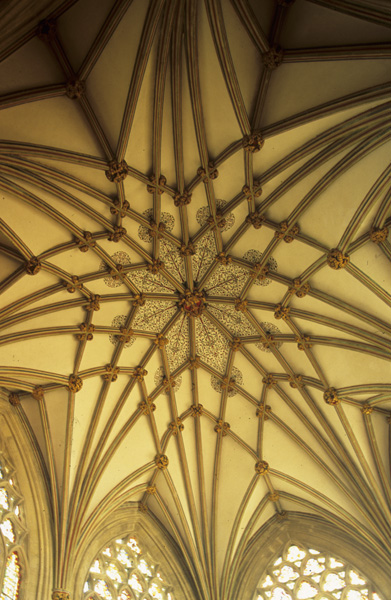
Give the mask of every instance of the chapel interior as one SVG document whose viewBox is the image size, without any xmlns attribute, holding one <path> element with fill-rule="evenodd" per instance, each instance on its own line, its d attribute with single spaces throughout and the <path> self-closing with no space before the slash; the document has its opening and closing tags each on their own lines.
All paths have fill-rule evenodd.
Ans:
<svg viewBox="0 0 391 600">
<path fill-rule="evenodd" d="M 391 0 L 2 0 L 0 12 L 0 600 L 391 600 L 391 79 Z"/>
</svg>

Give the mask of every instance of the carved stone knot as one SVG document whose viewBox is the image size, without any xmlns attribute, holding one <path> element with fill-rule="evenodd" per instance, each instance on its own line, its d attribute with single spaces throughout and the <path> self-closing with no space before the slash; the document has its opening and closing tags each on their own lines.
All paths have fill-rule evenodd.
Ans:
<svg viewBox="0 0 391 600">
<path fill-rule="evenodd" d="M 120 371 L 119 367 L 117 367 L 113 368 L 109 363 L 107 366 L 106 364 L 105 371 L 106 371 L 102 376 L 102 378 L 106 381 L 111 381 L 113 382 L 117 380 L 119 371 Z"/>
<path fill-rule="evenodd" d="M 169 342 L 169 339 L 165 337 L 164 336 L 162 333 L 158 333 L 154 341 L 154 344 L 158 346 L 159 349 L 163 349 Z"/>
<path fill-rule="evenodd" d="M 328 254 L 327 259 L 327 263 L 332 269 L 337 270 L 344 268 L 348 263 L 350 259 L 349 255 L 345 254 L 338 249 L 332 249 Z"/>
<path fill-rule="evenodd" d="M 151 412 L 153 412 L 156 410 L 156 406 L 149 397 L 146 401 L 144 399 L 143 401 L 139 403 L 139 408 L 142 412 L 143 414 L 147 415 Z"/>
<path fill-rule="evenodd" d="M 236 337 L 231 341 L 229 343 L 229 347 L 235 352 L 241 349 L 242 345 L 241 339 L 237 337 Z"/>
<path fill-rule="evenodd" d="M 158 225 L 153 219 L 150 219 L 149 224 L 148 234 L 149 234 L 151 238 L 161 239 L 162 238 L 162 234 L 165 230 L 166 229 L 166 225 L 162 222 L 161 221 Z"/>
<path fill-rule="evenodd" d="M 253 189 L 250 186 L 246 185 L 242 187 L 242 193 L 244 194 L 247 199 L 248 203 L 249 202 L 254 198 L 259 198 L 262 194 L 262 188 L 260 187 Z"/>
<path fill-rule="evenodd" d="M 229 378 L 226 376 L 222 378 L 220 386 L 221 390 L 227 390 L 227 392 L 231 392 L 234 388 L 236 381 L 234 377 Z"/>
<path fill-rule="evenodd" d="M 274 236 L 278 239 L 283 239 L 286 243 L 290 243 L 294 240 L 296 235 L 300 233 L 300 228 L 298 224 L 291 226 L 290 227 L 287 221 L 282 221 L 279 225 L 279 229 L 275 232 Z"/>
<path fill-rule="evenodd" d="M 75 242 L 81 252 L 87 252 L 90 248 L 94 248 L 96 245 L 96 241 L 94 241 L 92 233 L 88 231 L 84 231 L 83 234 L 83 239 L 75 238 Z"/>
<path fill-rule="evenodd" d="M 262 227 L 262 223 L 266 220 L 264 215 L 259 215 L 259 214 L 255 212 L 250 214 L 246 216 L 245 222 L 252 225 L 255 229 L 259 229 Z"/>
<path fill-rule="evenodd" d="M 269 51 L 262 54 L 262 61 L 266 68 L 273 70 L 277 68 L 281 63 L 283 59 L 283 49 L 278 45 L 274 45 L 276 46 L 271 47 Z"/>
<path fill-rule="evenodd" d="M 132 329 L 128 329 L 125 327 L 120 327 L 120 329 L 121 335 L 118 335 L 117 338 L 118 339 L 120 343 L 129 343 L 133 337 L 134 333 Z"/>
<path fill-rule="evenodd" d="M 157 258 L 153 259 L 151 264 L 148 264 L 147 268 L 151 273 L 156 274 L 161 270 L 164 268 L 164 262 L 159 259 L 155 259 Z"/>
<path fill-rule="evenodd" d="M 288 307 L 283 307 L 281 306 L 283 305 L 279 304 L 275 306 L 274 317 L 276 319 L 280 319 L 287 320 L 289 316 L 290 308 Z"/>
<path fill-rule="evenodd" d="M 205 184 L 209 179 L 213 180 L 217 178 L 219 174 L 218 170 L 214 168 L 213 162 L 209 162 L 208 165 L 208 169 L 206 170 L 205 168 L 201 167 L 198 168 L 197 173 L 202 179 L 202 180 Z"/>
<path fill-rule="evenodd" d="M 183 243 L 182 243 L 180 248 L 179 251 L 180 255 L 184 257 L 188 256 L 192 256 L 195 255 L 196 251 L 193 243 L 191 242 L 189 242 L 187 246 Z"/>
<path fill-rule="evenodd" d="M 340 399 L 338 398 L 336 389 L 333 387 L 327 389 L 324 393 L 323 397 L 325 402 L 330 405 L 337 405 L 340 401 Z"/>
<path fill-rule="evenodd" d="M 83 284 L 80 282 L 78 277 L 76 276 L 72 276 L 71 278 L 71 282 L 65 281 L 63 283 L 64 287 L 66 287 L 66 288 L 69 293 L 74 293 L 77 289 L 81 290 L 83 288 Z"/>
<path fill-rule="evenodd" d="M 153 175 L 150 178 L 150 184 L 147 185 L 147 191 L 151 194 L 155 192 L 160 195 L 164 194 L 164 189 L 162 189 L 162 186 L 165 186 L 167 181 L 165 176 L 164 175 L 160 175 L 158 182 L 156 178 L 156 177 L 157 176 Z"/>
<path fill-rule="evenodd" d="M 364 415 L 368 415 L 372 413 L 373 412 L 373 408 L 372 406 L 368 404 L 364 404 L 361 409 L 361 410 Z"/>
<path fill-rule="evenodd" d="M 370 232 L 370 238 L 374 243 L 378 244 L 385 241 L 387 239 L 389 231 L 387 227 L 385 225 L 382 229 L 373 227 Z"/>
<path fill-rule="evenodd" d="M 76 79 L 70 79 L 66 84 L 66 95 L 71 99 L 80 99 L 85 93 L 86 86 L 84 80 Z"/>
<path fill-rule="evenodd" d="M 189 359 L 189 369 L 191 370 L 198 369 L 200 366 L 200 358 L 201 357 L 197 356 L 193 359 Z"/>
<path fill-rule="evenodd" d="M 143 368 L 144 367 L 139 366 L 137 367 L 136 367 L 133 373 L 133 377 L 134 377 L 140 382 L 144 381 L 144 377 L 148 374 L 148 371 Z"/>
<path fill-rule="evenodd" d="M 195 405 L 195 404 L 191 406 L 191 415 L 194 417 L 200 417 L 203 413 L 203 405 L 201 404 Z"/>
<path fill-rule="evenodd" d="M 212 230 L 214 230 L 217 228 L 223 229 L 226 225 L 226 220 L 224 216 L 222 211 L 218 209 L 215 214 L 216 215 L 210 215 L 207 219 L 207 223 L 212 226 Z"/>
<path fill-rule="evenodd" d="M 230 424 L 226 422 L 225 422 L 221 419 L 220 418 L 214 428 L 214 431 L 219 434 L 222 433 L 220 434 L 224 437 L 229 434 L 228 433 L 230 429 Z"/>
<path fill-rule="evenodd" d="M 92 295 L 90 298 L 89 302 L 86 307 L 86 310 L 89 311 L 99 311 L 100 309 L 100 295 Z"/>
<path fill-rule="evenodd" d="M 262 460 L 260 461 L 258 461 L 255 465 L 255 472 L 261 475 L 265 475 L 269 470 L 269 465 L 266 461 Z"/>
<path fill-rule="evenodd" d="M 118 214 L 121 217 L 125 217 L 130 207 L 129 201 L 125 200 L 124 200 L 121 207 L 121 203 L 119 199 L 114 199 L 113 202 L 113 206 L 110 207 L 110 210 L 111 214 L 116 215 Z"/>
<path fill-rule="evenodd" d="M 220 252 L 217 256 L 216 254 L 215 260 L 221 264 L 226 266 L 232 262 L 232 258 L 224 252 Z"/>
<path fill-rule="evenodd" d="M 37 274 L 41 269 L 41 263 L 38 258 L 33 256 L 25 263 L 25 270 L 27 274 L 32 275 L 32 276 Z"/>
<path fill-rule="evenodd" d="M 255 153 L 261 150 L 264 144 L 264 140 L 262 134 L 259 132 L 253 132 L 252 134 L 244 136 L 242 142 L 242 146 L 244 150 L 251 153 Z"/>
<path fill-rule="evenodd" d="M 288 379 L 290 387 L 295 388 L 300 388 L 304 387 L 303 376 L 298 374 L 299 375 L 289 376 Z"/>
<path fill-rule="evenodd" d="M 156 486 L 154 485 L 152 485 L 147 487 L 146 492 L 147 494 L 152 495 L 156 494 Z"/>
<path fill-rule="evenodd" d="M 177 418 L 176 421 L 171 422 L 169 425 L 169 427 L 173 435 L 177 435 L 180 431 L 183 431 L 184 427 L 184 425 L 181 419 Z"/>
<path fill-rule="evenodd" d="M 167 394 L 171 388 L 172 389 L 175 387 L 176 383 L 175 379 L 171 376 L 170 378 L 164 377 L 163 378 L 162 383 L 164 390 L 165 390 Z"/>
<path fill-rule="evenodd" d="M 256 411 L 256 416 L 259 418 L 263 418 L 264 420 L 265 421 L 269 419 L 268 413 L 272 412 L 271 411 L 271 406 L 269 405 L 263 405 L 263 404 L 259 406 Z"/>
<path fill-rule="evenodd" d="M 261 344 L 264 349 L 268 349 L 275 346 L 274 336 L 271 334 L 266 334 L 266 339 L 261 338 L 260 341 Z"/>
<path fill-rule="evenodd" d="M 155 463 L 157 467 L 157 468 L 162 470 L 166 469 L 169 463 L 169 460 L 167 456 L 163 454 L 157 454 L 155 458 Z"/>
<path fill-rule="evenodd" d="M 269 274 L 269 270 L 267 266 L 263 266 L 262 267 L 260 263 L 256 263 L 254 264 L 254 268 L 250 273 L 250 278 L 254 280 L 256 279 L 259 281 L 263 281 L 267 278 Z"/>
<path fill-rule="evenodd" d="M 95 329 L 94 325 L 88 325 L 85 323 L 81 323 L 79 327 L 79 328 L 82 333 L 76 335 L 76 338 L 81 341 L 82 340 L 91 341 L 93 338 L 93 333 Z"/>
<path fill-rule="evenodd" d="M 141 502 L 138 507 L 140 512 L 145 514 L 146 513 L 148 512 L 148 506 L 144 503 Z"/>
<path fill-rule="evenodd" d="M 235 301 L 235 306 L 234 306 L 236 311 L 245 312 L 247 311 L 247 307 L 248 301 L 245 299 L 243 300 L 239 298 L 236 298 Z"/>
<path fill-rule="evenodd" d="M 300 337 L 296 337 L 297 346 L 299 350 L 304 351 L 305 349 L 309 349 L 312 347 L 311 338 L 309 335 L 303 335 Z"/>
<path fill-rule="evenodd" d="M 42 21 L 38 24 L 37 35 L 39 39 L 45 42 L 50 42 L 54 40 L 56 36 L 57 32 L 57 27 L 55 19 L 47 19 Z"/>
<path fill-rule="evenodd" d="M 16 406 L 20 405 L 20 399 L 18 394 L 14 392 L 13 392 L 9 394 L 8 398 L 9 402 L 12 406 Z"/>
<path fill-rule="evenodd" d="M 190 204 L 192 196 L 192 194 L 185 190 L 181 195 L 179 192 L 175 195 L 174 200 L 174 205 L 177 207 L 182 207 Z"/>
<path fill-rule="evenodd" d="M 274 492 L 269 494 L 269 501 L 273 502 L 277 502 L 279 500 L 280 496 L 278 492 L 274 491 Z"/>
<path fill-rule="evenodd" d="M 289 288 L 289 290 L 288 290 L 291 294 L 295 294 L 297 297 L 302 298 L 306 296 L 309 292 L 311 288 L 310 287 L 309 283 L 305 283 L 301 286 L 301 279 L 297 278 L 293 280 L 293 287 Z"/>
<path fill-rule="evenodd" d="M 62 590 L 53 590 L 52 595 L 52 600 L 70 600 L 70 593 L 66 591 Z"/>
<path fill-rule="evenodd" d="M 276 384 L 277 383 L 276 380 L 272 374 L 267 374 L 264 378 L 263 376 L 262 382 L 269 388 Z"/>
<path fill-rule="evenodd" d="M 196 289 L 192 291 L 188 289 L 181 295 L 178 305 L 181 311 L 189 317 L 199 317 L 204 311 L 206 307 L 205 300 L 205 296 L 203 292 Z"/>
<path fill-rule="evenodd" d="M 109 181 L 118 183 L 122 181 L 127 177 L 129 169 L 127 164 L 125 160 L 119 161 L 113 160 L 108 163 L 108 170 L 105 171 L 106 176 Z"/>
<path fill-rule="evenodd" d="M 38 401 L 44 398 L 44 388 L 41 386 L 37 386 L 33 389 L 32 394 L 33 398 Z"/>
<path fill-rule="evenodd" d="M 142 294 L 135 294 L 132 299 L 132 302 L 133 306 L 144 306 L 146 301 L 144 295 Z"/>
<path fill-rule="evenodd" d="M 118 242 L 127 234 L 127 230 L 124 227 L 115 225 L 113 227 L 113 231 L 109 233 L 108 238 L 109 241 Z"/>
<path fill-rule="evenodd" d="M 77 376 L 72 374 L 69 378 L 68 383 L 68 387 L 71 392 L 76 393 L 80 391 L 81 390 L 83 386 L 83 382 L 81 378 Z"/>
</svg>

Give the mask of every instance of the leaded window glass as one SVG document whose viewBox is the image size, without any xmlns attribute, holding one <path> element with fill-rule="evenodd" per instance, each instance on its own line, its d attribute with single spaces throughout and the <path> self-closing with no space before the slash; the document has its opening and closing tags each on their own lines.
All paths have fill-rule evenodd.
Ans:
<svg viewBox="0 0 391 600">
<path fill-rule="evenodd" d="M 382 600 L 373 587 L 357 569 L 344 560 L 326 553 L 299 544 L 289 543 L 281 554 L 269 567 L 259 583 L 254 600 Z"/>
<path fill-rule="evenodd" d="M 135 599 L 166 600 L 175 600 L 172 588 L 165 580 L 157 564 L 153 562 L 136 539 L 132 535 L 121 539 L 117 539 L 105 546 L 94 560 L 90 568 L 88 576 L 83 589 L 85 600 L 131 600 Z"/>
<path fill-rule="evenodd" d="M 0 452 L 0 570 L 0 600 L 18 600 L 21 581 L 23 573 L 20 556 L 20 550 L 25 533 L 21 508 L 21 503 L 22 499 L 18 490 L 16 479 L 11 467 Z"/>
</svg>

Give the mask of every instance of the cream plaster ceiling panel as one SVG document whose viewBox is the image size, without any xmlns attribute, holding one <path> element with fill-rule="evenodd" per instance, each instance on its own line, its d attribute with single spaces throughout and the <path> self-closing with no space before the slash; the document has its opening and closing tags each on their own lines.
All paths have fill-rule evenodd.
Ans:
<svg viewBox="0 0 391 600">
<path fill-rule="evenodd" d="M 319 515 L 355 534 L 377 556 L 389 554 L 391 497 L 388 442 L 391 409 L 390 144 L 391 43 L 386 9 L 368 6 L 365 20 L 354 3 L 307 0 L 187 0 L 107 0 L 103 1 L 53 2 L 53 12 L 24 24 L 24 38 L 0 43 L 0 162 L 1 222 L 0 384 L 32 437 L 50 492 L 54 518 L 67 524 L 55 538 L 55 577 L 58 588 L 66 589 L 81 530 L 94 527 L 124 503 L 133 502 L 142 511 L 158 518 L 180 549 L 200 600 L 235 600 L 229 584 L 252 537 L 269 519 L 282 520 L 292 511 Z"/>
</svg>

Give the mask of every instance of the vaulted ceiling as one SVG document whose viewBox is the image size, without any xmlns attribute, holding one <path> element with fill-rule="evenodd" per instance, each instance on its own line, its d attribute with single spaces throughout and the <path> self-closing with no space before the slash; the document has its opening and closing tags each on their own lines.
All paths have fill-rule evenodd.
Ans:
<svg viewBox="0 0 391 600">
<path fill-rule="evenodd" d="M 1 292 L 0 382 L 27 427 L 44 468 L 52 501 L 57 585 L 66 586 L 79 541 L 117 507 L 131 500 L 160 520 L 178 544 L 201 599 L 228 598 L 241 556 L 254 533 L 270 518 L 283 518 L 290 510 L 320 515 L 364 540 L 374 555 L 390 556 L 390 480 L 389 437 L 391 401 L 391 294 L 389 226 L 391 222 L 390 162 L 391 14 L 385 3 L 365 1 L 253 0 L 82 0 L 44 5 L 41 13 L 1 38 L 0 89 Z"/>
</svg>

